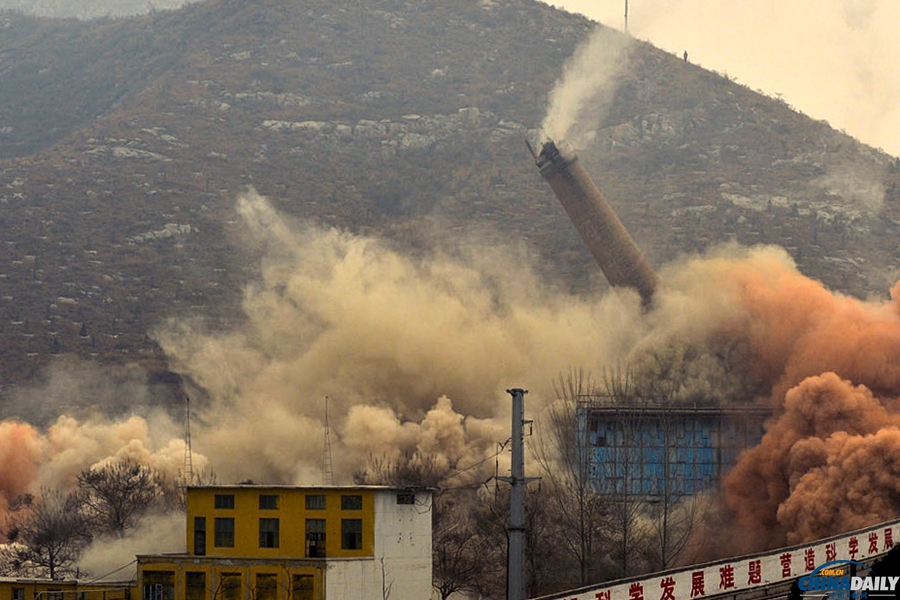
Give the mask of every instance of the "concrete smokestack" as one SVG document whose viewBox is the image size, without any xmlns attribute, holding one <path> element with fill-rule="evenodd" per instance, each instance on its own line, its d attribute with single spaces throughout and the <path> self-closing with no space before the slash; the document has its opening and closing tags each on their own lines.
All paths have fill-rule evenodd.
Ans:
<svg viewBox="0 0 900 600">
<path fill-rule="evenodd" d="M 638 291 L 645 306 L 649 305 L 658 282 L 658 277 L 645 258 L 604 197 L 595 185 L 571 148 L 563 144 L 559 147 L 551 140 L 543 144 L 540 154 L 532 153 L 543 177 L 547 180 L 610 284 L 614 287 L 629 287 Z"/>
</svg>

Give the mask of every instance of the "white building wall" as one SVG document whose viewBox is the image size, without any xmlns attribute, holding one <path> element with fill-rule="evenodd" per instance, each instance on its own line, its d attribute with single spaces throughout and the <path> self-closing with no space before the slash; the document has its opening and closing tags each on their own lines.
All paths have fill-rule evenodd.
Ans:
<svg viewBox="0 0 900 600">
<path fill-rule="evenodd" d="M 346 559 L 337 558 L 329 559 L 325 577 L 325 600 L 383 600 L 382 596 L 380 582 L 376 582 L 374 569 L 375 565 L 374 559 Z"/>
<path fill-rule="evenodd" d="M 378 491 L 375 496 L 375 558 L 381 578 L 381 559 L 384 563 L 384 579 L 392 585 L 390 600 L 429 600 L 432 590 L 432 498 L 430 492 L 422 491 L 416 492 L 414 504 L 397 504 L 398 491 Z"/>
<path fill-rule="evenodd" d="M 375 493 L 374 522 L 374 558 L 360 559 L 330 559 L 325 577 L 326 600 L 430 600 L 432 593 L 432 500 L 430 492 L 416 492 L 415 504 L 397 504 L 397 490 L 380 490 Z"/>
</svg>

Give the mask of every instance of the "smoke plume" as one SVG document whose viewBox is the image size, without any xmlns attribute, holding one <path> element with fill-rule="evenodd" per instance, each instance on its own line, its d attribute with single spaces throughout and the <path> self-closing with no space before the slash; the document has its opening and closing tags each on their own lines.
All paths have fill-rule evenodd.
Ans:
<svg viewBox="0 0 900 600">
<path fill-rule="evenodd" d="M 583 125 L 582 131 L 592 131 L 603 120 L 613 99 L 617 78 L 627 60 L 630 39 L 598 25 L 565 64 L 563 74 L 551 92 L 547 114 L 542 125 L 543 133 L 553 140 L 566 140 L 577 148 L 585 141 L 574 134 L 573 127 L 577 124 Z"/>
</svg>

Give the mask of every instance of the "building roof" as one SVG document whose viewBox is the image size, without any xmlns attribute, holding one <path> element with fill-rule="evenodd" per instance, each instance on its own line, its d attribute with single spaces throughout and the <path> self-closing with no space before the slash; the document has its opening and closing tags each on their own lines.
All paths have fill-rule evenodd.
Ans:
<svg viewBox="0 0 900 600">
<path fill-rule="evenodd" d="M 422 486 L 399 486 L 377 485 L 348 485 L 344 486 L 332 485 L 298 485 L 276 484 L 265 484 L 253 482 L 243 482 L 245 483 L 230 484 L 188 485 L 187 489 L 223 490 L 246 489 L 274 489 L 296 491 L 308 490 L 313 491 L 424 491 L 432 492 L 434 488 Z"/>
<path fill-rule="evenodd" d="M 93 579 L 89 580 L 67 579 L 62 580 L 45 578 L 33 577 L 0 576 L 0 583 L 26 585 L 51 585 L 77 586 L 81 589 L 93 587 L 105 589 L 112 587 L 127 587 L 132 584 L 131 580 L 108 580 L 98 581 Z"/>
</svg>

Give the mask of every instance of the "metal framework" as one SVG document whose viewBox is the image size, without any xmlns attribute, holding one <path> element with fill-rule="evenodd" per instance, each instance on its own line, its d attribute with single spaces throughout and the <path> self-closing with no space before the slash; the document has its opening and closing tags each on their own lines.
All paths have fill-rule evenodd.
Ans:
<svg viewBox="0 0 900 600">
<path fill-rule="evenodd" d="M 610 397 L 596 396 L 579 400 L 576 414 L 579 442 L 590 478 L 596 489 L 606 494 L 639 496 L 651 499 L 674 495 L 692 495 L 716 485 L 736 462 L 741 451 L 758 443 L 762 437 L 764 420 L 771 414 L 769 409 L 754 406 L 726 407 L 711 404 L 667 405 L 652 399 L 635 403 L 614 403 Z"/>
</svg>

